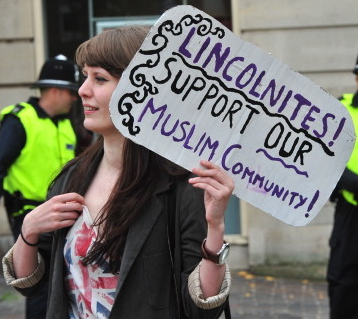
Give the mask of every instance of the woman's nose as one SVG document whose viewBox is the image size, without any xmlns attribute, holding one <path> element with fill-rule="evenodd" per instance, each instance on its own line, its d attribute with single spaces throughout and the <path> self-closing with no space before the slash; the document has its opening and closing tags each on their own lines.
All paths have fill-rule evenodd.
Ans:
<svg viewBox="0 0 358 319">
<path fill-rule="evenodd" d="M 90 89 L 88 83 L 88 79 L 86 79 L 82 84 L 78 90 L 78 93 L 81 98 L 85 97 L 86 96 L 90 95 Z"/>
</svg>

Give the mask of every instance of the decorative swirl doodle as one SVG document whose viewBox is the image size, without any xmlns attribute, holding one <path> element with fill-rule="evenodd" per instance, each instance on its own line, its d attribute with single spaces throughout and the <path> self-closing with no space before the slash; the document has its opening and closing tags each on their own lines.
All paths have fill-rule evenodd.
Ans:
<svg viewBox="0 0 358 319">
<path fill-rule="evenodd" d="M 184 16 L 175 28 L 178 29 L 182 30 L 182 24 L 186 25 L 184 26 L 189 26 L 194 24 L 198 24 L 198 28 L 197 32 L 199 36 L 204 36 L 210 33 L 210 34 L 218 36 L 221 40 L 225 35 L 225 32 L 223 28 L 217 27 L 216 26 L 213 30 L 213 24 L 211 19 L 205 18 L 200 14 L 198 14 L 194 17 L 190 15 L 188 15 Z"/>
<path fill-rule="evenodd" d="M 134 91 L 136 92 L 126 94 L 122 96 L 120 100 L 118 102 L 118 112 L 124 117 L 122 121 L 123 125 L 128 128 L 129 133 L 133 136 L 134 136 L 140 132 L 140 128 L 138 126 L 134 126 L 134 118 L 131 113 L 133 106 L 131 102 L 123 102 L 128 98 L 133 101 L 137 101 L 137 99 L 136 95 L 138 95 L 138 91 Z"/>
<path fill-rule="evenodd" d="M 154 81 L 159 84 L 165 83 L 171 78 L 172 74 L 172 72 L 169 66 L 170 63 L 173 62 L 177 62 L 178 60 L 176 58 L 172 57 L 165 61 L 164 66 L 167 71 L 167 76 L 160 80 L 156 78 L 158 77 L 153 77 Z"/>
<path fill-rule="evenodd" d="M 259 149 L 255 152 L 257 153 L 261 152 L 269 159 L 273 161 L 277 161 L 279 162 L 286 168 L 295 170 L 295 172 L 299 175 L 303 175 L 307 177 L 307 178 L 309 177 L 307 172 L 305 171 L 300 171 L 296 166 L 292 165 L 287 165 L 283 160 L 279 158 L 275 158 L 269 155 L 266 150 L 262 149 Z"/>
<path fill-rule="evenodd" d="M 150 88 L 149 91 L 151 92 L 155 92 L 155 90 L 150 82 L 146 81 L 146 77 L 145 73 L 141 69 L 146 67 L 149 68 L 153 68 L 157 66 L 159 62 L 159 54 L 157 53 L 153 53 L 153 55 L 157 55 L 157 57 L 156 61 L 149 59 L 144 64 L 140 64 L 133 68 L 129 76 L 130 78 L 131 84 L 136 87 L 140 87 L 145 86 Z M 142 53 L 141 50 L 140 53 Z"/>
<path fill-rule="evenodd" d="M 172 20 L 168 20 L 164 21 L 158 26 L 156 34 L 152 35 L 151 42 L 153 48 L 147 49 L 140 49 L 137 54 L 149 57 L 145 62 L 135 66 L 131 70 L 129 76 L 130 83 L 138 89 L 133 92 L 126 94 L 118 101 L 118 113 L 125 117 L 122 121 L 123 125 L 127 127 L 130 134 L 134 136 L 140 132 L 140 128 L 137 126 L 134 127 L 134 119 L 131 112 L 135 104 L 143 102 L 149 95 L 154 95 L 158 94 L 159 90 L 155 84 L 160 84 L 164 80 L 159 80 L 155 77 L 154 72 L 148 72 L 148 69 L 152 69 L 158 66 L 161 60 L 161 53 L 167 46 L 169 41 L 168 34 L 179 36 L 184 32 L 184 29 L 193 25 L 197 25 L 196 33 L 200 36 L 211 34 L 221 39 L 225 36 L 224 28 L 216 27 L 214 29 L 212 20 L 204 17 L 200 14 L 193 16 L 187 13 L 177 24 Z M 174 60 L 168 60 L 166 63 L 166 68 L 169 73 L 168 63 Z"/>
</svg>

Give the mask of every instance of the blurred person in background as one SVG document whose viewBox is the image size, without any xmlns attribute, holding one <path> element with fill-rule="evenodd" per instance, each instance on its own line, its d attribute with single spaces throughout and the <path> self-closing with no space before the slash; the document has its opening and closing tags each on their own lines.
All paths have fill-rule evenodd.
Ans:
<svg viewBox="0 0 358 319">
<path fill-rule="evenodd" d="M 0 198 L 3 197 L 10 227 L 15 241 L 19 237 L 24 218 L 28 212 L 44 202 L 49 184 L 53 178 L 70 159 L 74 158 L 77 144 L 75 130 L 70 119 L 70 112 L 78 99 L 78 71 L 75 64 L 62 55 L 59 55 L 46 61 L 42 67 L 38 80 L 33 84 L 33 88 L 39 88 L 41 97 L 30 97 L 28 101 L 19 103 L 5 107 L 0 114 Z M 26 298 L 26 319 L 44 319 L 46 314 L 47 288 L 45 284 L 40 294 L 33 298 Z M 43 242 L 43 246 L 51 245 L 50 236 L 47 241 Z"/>
<path fill-rule="evenodd" d="M 330 319 L 358 319 L 358 215 L 358 139 L 354 148 L 345 170 L 331 196 L 331 201 L 336 204 L 333 227 L 329 243 L 330 247 L 330 253 L 327 274 L 328 288 L 330 311 Z M 346 107 L 350 114 L 354 123 L 356 136 L 358 136 L 358 56 L 356 64 L 352 71 L 355 76 L 355 80 L 357 85 L 357 91 L 354 93 L 343 94 L 339 99 Z"/>
</svg>

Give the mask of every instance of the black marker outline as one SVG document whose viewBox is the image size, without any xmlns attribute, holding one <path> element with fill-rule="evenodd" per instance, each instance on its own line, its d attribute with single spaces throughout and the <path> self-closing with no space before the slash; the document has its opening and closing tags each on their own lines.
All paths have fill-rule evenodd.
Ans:
<svg viewBox="0 0 358 319">
<path fill-rule="evenodd" d="M 196 23 L 198 26 L 196 31 L 198 35 L 203 36 L 210 34 L 214 35 L 221 39 L 225 37 L 225 29 L 218 27 L 213 28 L 213 21 L 204 17 L 200 14 L 193 16 L 188 14 L 182 17 L 182 19 L 175 25 L 172 20 L 167 20 L 161 23 L 156 34 L 152 38 L 152 43 L 156 49 L 146 50 L 140 49 L 138 53 L 149 57 L 148 58 L 145 63 L 139 64 L 132 69 L 129 75 L 129 79 L 132 85 L 139 89 L 133 92 L 124 94 L 118 102 L 117 106 L 119 114 L 123 116 L 122 123 L 127 128 L 130 135 L 134 136 L 138 134 L 141 130 L 139 126 L 134 126 L 134 118 L 131 112 L 137 103 L 141 103 L 147 98 L 148 94 L 155 95 L 159 92 L 158 87 L 147 81 L 146 72 L 142 72 L 142 68 L 154 68 L 159 64 L 160 58 L 160 52 L 167 48 L 168 38 L 163 31 L 170 32 L 174 37 L 183 33 L 183 25 L 187 27 Z M 153 76 L 153 80 L 158 83 L 155 78 Z M 127 99 L 131 101 L 124 101 Z M 143 91 L 139 90 L 140 87 Z"/>
<path fill-rule="evenodd" d="M 215 81 L 227 92 L 231 92 L 236 93 L 242 96 L 246 102 L 248 102 L 252 105 L 256 105 L 260 106 L 263 111 L 267 116 L 271 117 L 275 117 L 282 118 L 286 123 L 294 132 L 299 133 L 303 133 L 307 138 L 312 140 L 321 145 L 325 153 L 330 156 L 334 156 L 336 154 L 329 149 L 327 145 L 320 139 L 310 134 L 302 128 L 298 129 L 293 126 L 288 118 L 282 114 L 272 113 L 265 107 L 264 103 L 257 101 L 251 99 L 247 97 L 245 93 L 238 89 L 231 88 L 227 87 L 223 81 L 219 78 L 208 75 L 208 73 L 200 67 L 194 66 L 188 63 L 180 53 L 174 52 L 172 54 L 181 58 L 182 62 L 189 68 L 197 70 L 201 72 L 205 78 L 210 80 Z"/>
</svg>

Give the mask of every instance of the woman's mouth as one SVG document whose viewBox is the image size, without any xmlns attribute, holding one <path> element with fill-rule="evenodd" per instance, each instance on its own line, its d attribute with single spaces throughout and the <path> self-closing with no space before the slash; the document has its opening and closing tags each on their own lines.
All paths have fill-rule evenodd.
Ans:
<svg viewBox="0 0 358 319">
<path fill-rule="evenodd" d="M 85 106 L 84 105 L 84 110 L 87 111 L 94 111 L 99 109 L 95 107 Z"/>
</svg>

